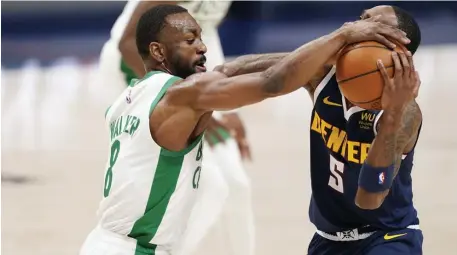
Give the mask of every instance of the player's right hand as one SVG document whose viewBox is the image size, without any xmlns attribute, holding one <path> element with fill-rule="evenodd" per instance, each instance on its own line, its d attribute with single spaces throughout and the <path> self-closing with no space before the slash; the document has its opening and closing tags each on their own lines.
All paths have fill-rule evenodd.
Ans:
<svg viewBox="0 0 457 255">
<path fill-rule="evenodd" d="M 381 60 L 376 61 L 384 81 L 384 87 L 381 101 L 383 109 L 395 112 L 403 112 L 409 103 L 418 96 L 418 91 L 421 83 L 419 75 L 415 68 L 411 52 L 405 52 L 407 53 L 399 52 L 401 53 L 392 52 L 392 56 L 394 64 L 394 74 L 392 78 L 390 78 L 384 65 Z"/>
<path fill-rule="evenodd" d="M 380 18 L 380 15 L 369 18 L 353 22 L 348 22 L 344 24 L 341 28 L 347 44 L 365 41 L 376 41 L 383 44 L 392 49 L 397 46 L 392 41 L 397 41 L 407 45 L 411 41 L 407 38 L 406 33 L 397 28 L 384 24 L 379 22 Z"/>
</svg>

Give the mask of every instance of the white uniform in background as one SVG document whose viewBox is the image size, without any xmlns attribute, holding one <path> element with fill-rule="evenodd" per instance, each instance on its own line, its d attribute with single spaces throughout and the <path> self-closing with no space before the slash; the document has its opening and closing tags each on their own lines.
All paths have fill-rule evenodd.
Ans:
<svg viewBox="0 0 457 255">
<path fill-rule="evenodd" d="M 192 211 L 188 225 L 183 237 L 178 243 L 173 254 L 184 255 L 191 255 L 197 248 L 199 244 L 219 218 L 217 226 L 222 228 L 227 235 L 221 237 L 225 245 L 224 249 L 234 255 L 254 255 L 254 219 L 251 198 L 251 184 L 242 164 L 237 145 L 235 139 L 229 138 L 225 142 L 218 144 L 211 148 L 206 143 L 203 149 L 204 157 L 198 193 L 196 203 Z M 103 47 L 100 58 L 100 76 L 105 91 L 108 86 L 113 88 L 113 93 L 103 95 L 111 100 L 126 88 L 126 80 L 121 67 L 121 54 L 118 49 L 118 44 L 126 26 L 139 1 L 128 1 L 123 12 L 116 21 L 111 31 L 111 36 L 108 42 Z M 218 33 L 217 27 L 225 16 L 231 3 L 227 1 L 190 1 L 181 3 L 197 21 L 203 30 L 203 40 L 208 49 L 206 67 L 210 70 L 225 61 Z M 221 114 L 216 112 L 214 116 L 219 119 Z"/>
</svg>

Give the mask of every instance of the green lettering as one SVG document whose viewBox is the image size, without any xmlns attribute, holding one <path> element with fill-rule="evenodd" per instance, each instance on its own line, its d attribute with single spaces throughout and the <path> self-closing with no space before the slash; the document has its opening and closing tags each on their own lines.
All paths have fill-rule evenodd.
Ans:
<svg viewBox="0 0 457 255">
<path fill-rule="evenodd" d="M 113 140 L 115 135 L 115 122 L 111 122 L 110 125 L 110 130 L 111 140 Z"/>
<path fill-rule="evenodd" d="M 127 118 L 127 120 L 124 126 L 123 132 L 128 133 L 129 122 L 130 124 L 132 117 L 133 116 L 128 115 Z"/>
<path fill-rule="evenodd" d="M 134 116 L 133 115 L 132 124 L 130 129 L 130 133 L 129 133 L 132 137 L 133 135 L 138 128 L 140 123 L 140 119 Z"/>
</svg>

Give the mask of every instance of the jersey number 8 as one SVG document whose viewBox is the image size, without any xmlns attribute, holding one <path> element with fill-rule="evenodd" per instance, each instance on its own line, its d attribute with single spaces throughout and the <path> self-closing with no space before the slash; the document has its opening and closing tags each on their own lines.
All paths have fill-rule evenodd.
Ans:
<svg viewBox="0 0 457 255">
<path fill-rule="evenodd" d="M 115 140 L 112 145 L 111 147 L 110 160 L 110 165 L 106 172 L 104 184 L 104 197 L 108 196 L 110 191 L 113 178 L 113 174 L 112 169 L 114 166 L 117 160 L 119 154 L 120 148 L 120 144 L 119 140 Z"/>
</svg>

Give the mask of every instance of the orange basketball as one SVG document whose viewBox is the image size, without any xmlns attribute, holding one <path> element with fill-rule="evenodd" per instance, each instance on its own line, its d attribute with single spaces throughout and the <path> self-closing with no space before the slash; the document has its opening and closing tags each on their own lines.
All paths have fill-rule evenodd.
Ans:
<svg viewBox="0 0 457 255">
<path fill-rule="evenodd" d="M 389 77 L 392 77 L 394 72 L 394 65 L 391 54 L 392 50 L 377 42 L 373 41 L 368 41 L 359 43 L 348 45 L 341 50 L 336 65 L 336 78 L 343 95 L 353 104 L 365 109 L 373 109 L 378 110 L 382 109 L 381 98 L 383 87 L 383 80 L 380 72 L 377 66 L 377 60 L 381 59 L 388 73 Z M 404 51 L 404 47 L 398 44 L 394 51 L 400 52 Z"/>
</svg>

